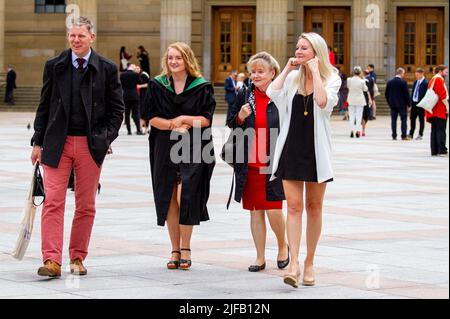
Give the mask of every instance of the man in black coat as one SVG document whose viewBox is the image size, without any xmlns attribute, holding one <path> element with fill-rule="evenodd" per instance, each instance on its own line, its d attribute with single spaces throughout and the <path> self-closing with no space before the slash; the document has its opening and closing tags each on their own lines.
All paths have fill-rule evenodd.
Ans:
<svg viewBox="0 0 450 319">
<path fill-rule="evenodd" d="M 410 99 L 407 83 L 404 79 L 405 74 L 405 70 L 402 68 L 398 68 L 396 71 L 396 76 L 391 80 L 387 82 L 385 93 L 385 97 L 389 106 L 391 111 L 391 115 L 392 137 L 395 141 L 397 138 L 397 119 L 400 115 L 401 123 L 401 133 L 402 140 L 410 140 L 410 138 L 407 134 L 407 114 L 408 108 L 411 104 Z"/>
<path fill-rule="evenodd" d="M 14 104 L 13 92 L 16 87 L 16 73 L 12 67 L 13 66 L 8 66 L 7 70 L 6 81 L 6 90 L 5 95 L 4 102 L 9 105 L 14 105 L 15 103 Z"/>
<path fill-rule="evenodd" d="M 424 132 L 425 124 L 425 112 L 423 108 L 416 106 L 422 100 L 426 93 L 428 86 L 428 82 L 424 75 L 424 70 L 421 68 L 416 68 L 415 75 L 416 79 L 414 82 L 413 87 L 411 93 L 411 98 L 412 104 L 410 116 L 410 131 L 409 135 L 411 139 L 413 139 L 416 125 L 416 119 L 419 118 L 419 123 L 420 127 L 419 130 L 419 134 L 415 140 L 422 140 Z"/>
<path fill-rule="evenodd" d="M 235 70 L 230 71 L 230 75 L 225 81 L 224 90 L 225 88 L 225 102 L 226 100 L 228 106 L 227 111 L 226 122 L 227 126 L 231 119 L 231 113 L 233 106 L 235 102 L 237 91 L 236 81 L 237 77 L 237 71 Z"/>
<path fill-rule="evenodd" d="M 139 74 L 135 70 L 136 66 L 134 64 L 130 64 L 125 72 L 121 73 L 120 80 L 122 85 L 124 102 L 125 104 L 125 121 L 128 133 L 128 135 L 132 135 L 130 121 L 130 112 L 135 123 L 137 135 L 143 135 L 140 126 L 140 97 L 137 90 L 137 86 L 141 83 L 141 79 Z"/>
<path fill-rule="evenodd" d="M 38 275 L 48 277 L 59 277 L 61 272 L 64 224 L 64 215 L 67 184 L 73 167 L 75 178 L 75 198 L 76 206 L 69 247 L 71 272 L 80 275 L 86 275 L 87 271 L 82 262 L 86 258 L 95 215 L 95 197 L 103 162 L 110 145 L 117 137 L 123 118 L 124 107 L 120 82 L 116 65 L 95 52 L 91 47 L 95 40 L 92 23 L 87 19 L 80 16 L 68 30 L 68 40 L 70 47 L 58 56 L 46 62 L 44 69 L 43 84 L 40 101 L 34 123 L 35 132 L 31 141 L 33 148 L 31 156 L 32 163 L 39 161 L 44 169 L 44 186 L 46 193 L 42 214 L 42 250 L 44 266 L 39 268 Z"/>
</svg>

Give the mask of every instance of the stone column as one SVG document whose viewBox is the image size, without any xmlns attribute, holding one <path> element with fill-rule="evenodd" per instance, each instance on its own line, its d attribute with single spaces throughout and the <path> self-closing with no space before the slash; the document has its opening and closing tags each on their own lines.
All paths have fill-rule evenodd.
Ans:
<svg viewBox="0 0 450 319">
<path fill-rule="evenodd" d="M 98 36 L 97 32 L 98 30 L 98 9 L 97 0 L 68 0 L 67 3 L 67 8 L 68 10 L 72 9 L 70 5 L 74 5 L 78 6 L 79 12 L 78 11 L 79 16 L 82 16 L 87 18 L 93 23 L 94 27 L 94 31 Z M 66 14 L 70 15 L 71 13 L 70 11 Z M 96 43 L 94 41 L 94 49 Z"/>
<path fill-rule="evenodd" d="M 190 45 L 191 44 L 192 24 L 192 5 L 191 0 L 161 0 L 161 19 L 160 32 L 161 56 L 163 56 L 169 44 L 175 42 L 184 42 Z"/>
<path fill-rule="evenodd" d="M 377 79 L 383 80 L 386 75 L 384 55 L 385 57 L 385 36 L 386 26 L 385 22 L 386 18 L 387 0 L 353 0 L 353 22 L 351 63 L 350 70 L 355 66 L 358 65 L 364 68 L 369 63 L 374 64 L 377 75 Z"/>
<path fill-rule="evenodd" d="M 5 70 L 5 54 L 4 50 L 5 46 L 5 0 L 0 0 L 0 73 L 3 73 Z"/>
<path fill-rule="evenodd" d="M 256 51 L 266 51 L 273 55 L 279 63 L 282 69 L 287 59 L 287 52 L 288 40 L 287 36 L 288 30 L 287 31 L 288 15 L 288 0 L 257 0 L 256 35 L 256 42 L 257 44 Z"/>
</svg>

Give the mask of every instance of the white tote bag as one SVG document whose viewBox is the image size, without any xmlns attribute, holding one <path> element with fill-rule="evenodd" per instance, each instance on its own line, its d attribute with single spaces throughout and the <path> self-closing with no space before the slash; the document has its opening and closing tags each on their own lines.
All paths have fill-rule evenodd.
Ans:
<svg viewBox="0 0 450 319">
<path fill-rule="evenodd" d="M 432 111 L 434 107 L 437 103 L 439 98 L 438 97 L 438 96 L 433 89 L 436 79 L 432 79 L 433 82 L 430 88 L 428 88 L 424 97 L 423 98 L 423 99 L 416 105 L 424 109 L 430 113 L 434 113 Z"/>
<path fill-rule="evenodd" d="M 30 241 L 33 228 L 34 221 L 37 207 L 34 203 L 34 196 L 33 198 L 35 183 L 35 173 L 37 168 L 38 170 L 37 163 L 34 165 L 32 177 L 29 189 L 24 208 L 22 214 L 22 219 L 20 225 L 18 237 L 12 255 L 15 259 L 22 260 L 27 249 Z"/>
</svg>

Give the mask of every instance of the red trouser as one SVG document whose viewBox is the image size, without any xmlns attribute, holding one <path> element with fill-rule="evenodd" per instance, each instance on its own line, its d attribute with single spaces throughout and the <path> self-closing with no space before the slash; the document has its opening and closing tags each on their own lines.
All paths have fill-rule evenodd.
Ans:
<svg viewBox="0 0 450 319">
<path fill-rule="evenodd" d="M 61 159 L 58 168 L 54 168 L 44 165 L 44 185 L 46 197 L 42 211 L 42 223 L 41 228 L 43 261 L 51 260 L 62 265 L 62 253 L 64 233 L 64 214 L 68 181 L 73 166 L 75 179 L 75 214 L 73 219 L 69 250 L 71 260 L 78 259 L 84 260 L 88 253 L 88 248 L 96 211 L 95 206 L 96 192 L 98 185 L 101 169 L 92 158 L 88 146 L 87 137 L 75 136 L 68 136 L 66 141 Z"/>
</svg>

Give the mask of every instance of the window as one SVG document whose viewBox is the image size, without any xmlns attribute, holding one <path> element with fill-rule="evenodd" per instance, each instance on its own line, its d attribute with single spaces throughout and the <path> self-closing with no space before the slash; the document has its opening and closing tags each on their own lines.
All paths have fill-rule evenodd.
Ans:
<svg viewBox="0 0 450 319">
<path fill-rule="evenodd" d="M 65 13 L 66 3 L 65 5 L 65 0 L 35 0 L 35 12 L 38 13 Z"/>
<path fill-rule="evenodd" d="M 409 22 L 404 24 L 404 63 L 407 64 L 415 64 L 415 23 Z"/>
</svg>

